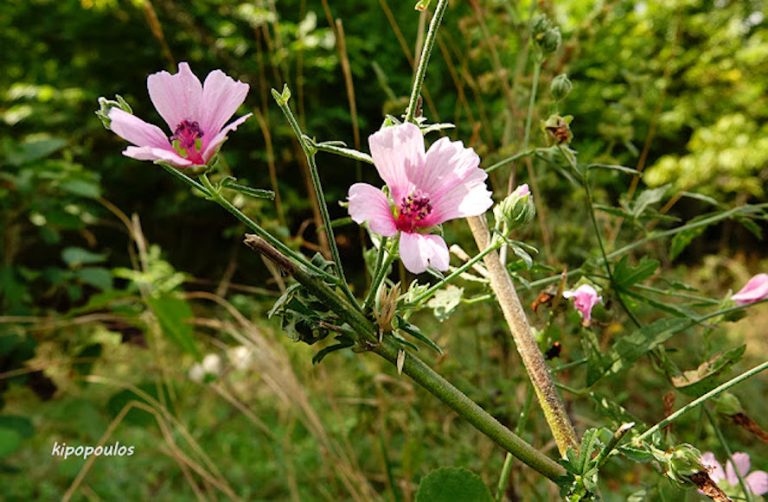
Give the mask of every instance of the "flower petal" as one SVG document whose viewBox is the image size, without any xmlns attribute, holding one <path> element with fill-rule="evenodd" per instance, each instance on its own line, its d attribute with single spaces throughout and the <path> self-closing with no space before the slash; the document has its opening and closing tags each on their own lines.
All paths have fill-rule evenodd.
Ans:
<svg viewBox="0 0 768 502">
<path fill-rule="evenodd" d="M 409 179 L 409 174 L 421 170 L 424 166 L 424 141 L 423 136 L 418 126 L 410 123 L 403 124 L 384 128 L 369 137 L 369 146 L 374 163 L 381 177 L 388 185 L 394 201 L 397 203 L 412 191 L 413 185 Z"/>
<path fill-rule="evenodd" d="M 745 477 L 745 482 L 754 495 L 760 496 L 768 493 L 768 474 L 764 471 L 754 471 Z"/>
<path fill-rule="evenodd" d="M 742 289 L 732 296 L 732 298 L 738 305 L 743 305 L 753 303 L 768 298 L 768 274 L 761 273 L 752 277 Z"/>
<path fill-rule="evenodd" d="M 431 145 L 425 156 L 425 164 L 423 169 L 415 170 L 409 173 L 411 181 L 420 189 L 433 195 L 438 195 L 463 181 L 467 175 L 478 168 L 480 163 L 479 157 L 472 148 L 465 148 L 461 141 L 452 142 L 449 138 L 443 137 Z"/>
<path fill-rule="evenodd" d="M 708 471 L 711 479 L 716 483 L 717 483 L 725 479 L 725 473 L 722 466 L 716 458 L 713 452 L 705 452 L 701 457 L 701 461 L 703 465 Z"/>
<path fill-rule="evenodd" d="M 194 75 L 186 61 L 178 64 L 179 72 L 173 75 L 165 71 L 158 72 L 149 76 L 147 82 L 150 99 L 159 113 L 168 125 L 171 131 L 175 131 L 180 122 L 184 120 L 199 121 L 201 117 L 199 112 L 202 99 L 203 88 L 198 78 Z"/>
<path fill-rule="evenodd" d="M 237 119 L 219 131 L 207 145 L 205 145 L 203 150 L 202 155 L 207 163 L 214 154 L 215 154 L 221 145 L 227 138 L 228 133 L 235 130 L 240 125 L 253 115 L 249 113 Z"/>
<path fill-rule="evenodd" d="M 139 160 L 145 160 L 156 161 L 161 160 L 177 167 L 188 167 L 194 164 L 190 161 L 183 158 L 176 153 L 165 149 L 145 146 L 146 147 L 138 147 L 130 146 L 123 151 L 123 155 Z"/>
<path fill-rule="evenodd" d="M 733 465 L 734 463 L 739 473 L 742 477 L 748 473 L 750 468 L 750 458 L 748 454 L 743 452 L 737 452 L 732 455 L 732 459 L 727 462 L 726 467 L 726 476 L 728 483 L 734 486 L 738 485 L 738 477 Z"/>
<path fill-rule="evenodd" d="M 446 244 L 442 237 L 435 235 L 403 232 L 400 237 L 399 248 L 401 259 L 406 269 L 415 274 L 423 273 L 429 267 L 445 272 L 449 267 L 449 252 Z"/>
<path fill-rule="evenodd" d="M 204 142 L 207 136 L 211 138 L 217 135 L 224 125 L 243 103 L 249 90 L 248 84 L 233 79 L 220 70 L 214 70 L 208 74 L 203 85 L 199 124 L 204 133 L 203 138 Z"/>
<path fill-rule="evenodd" d="M 110 129 L 119 136 L 135 145 L 142 147 L 171 148 L 168 138 L 160 128 L 118 108 L 112 108 L 109 113 L 110 125 Z"/>
<path fill-rule="evenodd" d="M 580 313 L 585 323 L 589 323 L 591 320 L 591 314 L 592 310 L 596 304 L 602 301 L 602 299 L 591 285 L 585 284 L 576 289 L 563 292 L 563 296 L 566 298 L 573 298 L 574 302 L 574 306 Z"/>
<path fill-rule="evenodd" d="M 371 231 L 384 236 L 389 237 L 395 235 L 397 231 L 394 218 L 388 201 L 384 193 L 379 189 L 368 184 L 362 183 L 356 183 L 351 186 L 349 190 L 349 205 L 348 210 L 351 217 L 356 223 L 361 224 L 367 222 Z"/>
<path fill-rule="evenodd" d="M 464 147 L 462 141 L 452 142 L 447 138 L 442 138 L 431 146 L 426 154 L 424 169 L 410 173 L 410 178 L 419 190 L 428 194 L 433 208 L 432 212 L 424 224 L 435 225 L 451 219 L 480 215 L 489 209 L 493 202 L 485 182 L 487 175 L 479 166 L 480 159 L 473 149 Z"/>
<path fill-rule="evenodd" d="M 493 205 L 492 195 L 485 182 L 487 175 L 482 169 L 476 169 L 448 190 L 437 195 L 429 194 L 433 210 L 423 224 L 429 225 L 436 225 L 452 219 L 482 215 Z"/>
</svg>

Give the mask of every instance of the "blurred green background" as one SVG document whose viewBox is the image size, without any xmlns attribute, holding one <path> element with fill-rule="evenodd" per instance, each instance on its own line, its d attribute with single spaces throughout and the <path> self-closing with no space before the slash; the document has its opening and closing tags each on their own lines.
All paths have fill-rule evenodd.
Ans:
<svg viewBox="0 0 768 502">
<path fill-rule="evenodd" d="M 0 486 L 4 500 L 77 499 L 413 500 L 420 477 L 438 466 L 466 466 L 494 487 L 504 453 L 405 378 L 371 357 L 342 352 L 313 367 L 310 361 L 317 348 L 291 342 L 266 315 L 286 280 L 240 244 L 244 229 L 219 208 L 190 193 L 158 167 L 121 156 L 125 143 L 104 128 L 93 113 L 99 96 L 122 95 L 141 118 L 160 124 L 146 92 L 146 75 L 187 60 L 200 78 L 216 67 L 252 86 L 243 109 L 255 113 L 223 147 L 223 170 L 253 187 L 276 189 L 277 202 L 236 197 L 234 203 L 282 238 L 310 254 L 322 249 L 301 152 L 269 92 L 288 83 L 302 128 L 318 140 L 340 140 L 367 152 L 366 137 L 378 129 L 385 115 L 404 111 L 426 16 L 414 10 L 412 1 L 51 0 L 7 0 L 0 5 Z M 677 224 L 718 207 L 765 202 L 768 171 L 768 27 L 764 0 L 546 1 L 451 1 L 429 69 L 423 109 L 430 122 L 455 122 L 451 136 L 476 149 L 486 167 L 521 150 L 532 79 L 527 26 L 532 12 L 546 12 L 561 28 L 564 43 L 542 66 L 531 145 L 547 144 L 538 124 L 553 112 L 573 115 L 574 146 L 583 162 L 625 165 L 645 172 L 634 191 L 645 195 L 650 211 L 622 225 L 610 210 L 598 214 L 610 244 L 617 247 L 642 237 L 650 228 Z M 446 350 L 433 365 L 504 423 L 514 425 L 526 394 L 525 378 L 499 313 L 489 302 L 458 306 L 445 321 L 427 311 L 417 317 L 420 327 Z M 551 276 L 595 256 L 597 244 L 588 229 L 584 195 L 554 160 L 539 158 L 495 171 L 490 180 L 498 199 L 506 193 L 508 181 L 534 183 L 541 220 L 515 237 L 541 249 L 527 279 Z M 768 263 L 757 229 L 730 219 L 689 237 L 690 244 L 672 257 L 665 241 L 645 247 L 663 265 L 654 277 L 655 284 L 682 281 L 720 300 Z M 609 395 L 647 424 L 664 417 L 663 395 L 674 388 L 661 372 L 648 362 L 592 389 L 598 397 L 566 394 L 579 429 L 606 421 L 598 395 Z M 766 358 L 768 312 L 762 307 L 740 322 L 687 335 L 669 348 L 683 369 L 695 368 L 712 352 L 747 342 L 744 368 Z M 357 179 L 380 182 L 372 167 L 320 153 L 318 163 L 333 218 L 343 218 L 347 188 Z M 580 358 L 577 315 L 563 311 L 533 315 L 534 324 L 563 346 L 559 364 Z M 642 487 L 661 491 L 650 469 L 619 463 L 608 467 L 605 498 L 621 500 Z M 49 455 L 55 441 L 93 446 L 103 438 L 137 446 L 133 457 L 62 460 Z M 360 229 L 341 220 L 336 237 L 357 292 L 366 285 Z M 632 177 L 605 170 L 594 178 L 599 202 L 611 207 L 628 203 Z M 548 500 L 557 492 L 519 464 L 507 495 L 512 500 Z M 695 413 L 675 426 L 683 439 L 724 456 L 709 425 Z M 768 380 L 761 376 L 737 390 L 752 417 L 766 417 Z M 747 434 L 732 425 L 724 430 L 734 450 L 751 452 L 754 467 L 768 468 L 768 453 Z M 615 307 L 606 306 L 595 329 L 602 344 L 625 332 Z M 535 408 L 523 437 L 554 454 L 548 433 Z M 567 72 L 575 90 L 558 104 L 548 93 L 552 77 Z M 446 225 L 446 235 L 470 252 L 475 250 L 464 222 Z M 562 382 L 581 388 L 583 375 L 565 371 Z M 522 290 L 529 305 L 540 291 Z"/>
</svg>

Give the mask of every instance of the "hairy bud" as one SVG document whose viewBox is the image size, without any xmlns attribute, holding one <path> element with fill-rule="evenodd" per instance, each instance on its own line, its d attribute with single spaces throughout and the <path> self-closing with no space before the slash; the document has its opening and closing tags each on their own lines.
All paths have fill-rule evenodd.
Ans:
<svg viewBox="0 0 768 502">
<path fill-rule="evenodd" d="M 562 41 L 562 37 L 559 28 L 553 24 L 549 18 L 545 15 L 540 15 L 533 21 L 532 30 L 533 40 L 539 48 L 544 54 L 550 54 L 556 51 L 559 47 Z"/>
<path fill-rule="evenodd" d="M 692 445 L 684 443 L 675 447 L 669 454 L 668 458 L 667 475 L 673 480 L 679 483 L 684 484 L 690 483 L 690 477 L 695 474 L 705 469 L 701 461 L 701 452 Z"/>
<path fill-rule="evenodd" d="M 535 206 L 527 183 L 519 186 L 508 196 L 494 208 L 494 214 L 497 222 L 505 222 L 510 230 L 519 227 L 529 223 L 534 219 L 536 213 Z"/>
<path fill-rule="evenodd" d="M 564 99 L 572 91 L 573 85 L 566 74 L 560 74 L 553 79 L 550 85 L 550 91 L 552 95 L 556 101 L 560 101 Z"/>
</svg>

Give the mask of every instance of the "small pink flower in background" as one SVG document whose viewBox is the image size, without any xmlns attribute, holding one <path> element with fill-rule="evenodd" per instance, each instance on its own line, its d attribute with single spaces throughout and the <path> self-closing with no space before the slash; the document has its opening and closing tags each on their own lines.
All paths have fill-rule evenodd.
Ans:
<svg viewBox="0 0 768 502">
<path fill-rule="evenodd" d="M 564 291 L 563 296 L 568 299 L 573 298 L 574 306 L 580 313 L 583 320 L 582 324 L 585 326 L 589 326 L 591 322 L 591 313 L 594 306 L 598 303 L 602 301 L 602 299 L 592 285 L 584 284 L 574 290 Z"/>
<path fill-rule="evenodd" d="M 493 203 L 485 182 L 487 175 L 479 166 L 479 158 L 473 149 L 464 147 L 462 142 L 452 142 L 447 138 L 438 139 L 425 153 L 423 134 L 416 125 L 407 123 L 382 129 L 369 137 L 369 145 L 376 169 L 389 188 L 390 201 L 382 190 L 366 183 L 355 183 L 349 189 L 349 214 L 359 224 L 367 222 L 371 231 L 386 237 L 393 236 L 400 232 L 399 251 L 404 266 L 413 273 L 422 273 L 429 267 L 447 271 L 449 264 L 449 252 L 443 237 L 422 232 L 449 220 L 483 214 Z"/>
<path fill-rule="evenodd" d="M 742 289 L 732 296 L 732 299 L 739 305 L 744 305 L 756 302 L 768 298 L 768 274 L 763 273 L 753 276 Z"/>
<path fill-rule="evenodd" d="M 750 473 L 750 458 L 747 453 L 739 452 L 733 454 L 733 463 L 729 460 L 726 465 L 725 470 L 717 460 L 715 456 L 712 452 L 706 452 L 701 457 L 701 462 L 707 469 L 712 480 L 719 485 L 724 481 L 731 488 L 739 488 L 739 481 L 735 469 L 739 472 L 748 488 L 755 495 L 761 496 L 768 493 L 768 473 L 764 471 L 754 471 Z"/>
<path fill-rule="evenodd" d="M 160 129 L 119 108 L 112 108 L 109 113 L 110 127 L 116 134 L 135 145 L 127 148 L 122 154 L 139 160 L 164 161 L 177 167 L 201 166 L 207 164 L 227 137 L 227 133 L 234 130 L 252 114 L 243 116 L 225 126 L 225 124 L 244 101 L 249 89 L 247 84 L 234 80 L 218 69 L 210 72 L 203 83 L 194 75 L 187 63 L 179 63 L 179 73 L 172 75 L 165 71 L 150 75 L 146 81 L 151 101 L 170 129 L 170 137 Z"/>
</svg>

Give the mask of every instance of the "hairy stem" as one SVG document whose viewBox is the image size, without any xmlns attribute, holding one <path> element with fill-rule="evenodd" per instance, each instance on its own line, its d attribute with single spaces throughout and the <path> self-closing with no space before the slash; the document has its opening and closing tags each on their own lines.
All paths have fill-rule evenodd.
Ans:
<svg viewBox="0 0 768 502">
<path fill-rule="evenodd" d="M 492 252 L 485 256 L 484 261 L 490 275 L 491 286 L 495 293 L 521 357 L 560 452 L 564 456 L 568 448 L 578 449 L 578 443 L 575 431 L 567 414 L 562 400 L 557 391 L 548 366 L 534 338 L 525 313 L 510 277 L 500 260 L 498 253 Z M 469 225 L 479 249 L 486 249 L 490 241 L 490 233 L 484 216 L 467 218 Z"/>
</svg>

